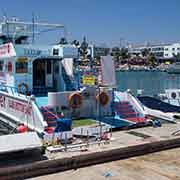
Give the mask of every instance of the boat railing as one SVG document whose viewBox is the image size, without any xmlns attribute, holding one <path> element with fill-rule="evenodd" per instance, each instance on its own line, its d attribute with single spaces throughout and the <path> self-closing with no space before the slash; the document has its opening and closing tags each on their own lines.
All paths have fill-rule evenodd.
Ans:
<svg viewBox="0 0 180 180">
<path fill-rule="evenodd" d="M 20 93 L 18 92 L 18 88 L 11 86 L 6 85 L 1 83 L 0 86 L 0 91 L 2 91 L 8 93 L 12 95 L 16 95 L 20 96 Z"/>
<path fill-rule="evenodd" d="M 128 94 L 128 98 L 131 104 L 133 105 L 134 109 L 137 113 L 140 112 L 142 114 L 146 114 L 144 112 L 144 108 L 142 104 L 141 105 L 141 101 L 140 103 L 139 100 L 135 97 L 129 93 Z"/>
<path fill-rule="evenodd" d="M 36 102 L 32 101 L 32 105 L 33 111 L 32 110 L 33 114 L 33 125 L 35 129 L 36 127 L 36 131 L 40 132 L 40 133 L 44 132 L 44 128 L 47 127 L 47 122 L 45 121 L 44 120 L 42 113 L 41 114 L 40 110 L 37 105 Z"/>
<path fill-rule="evenodd" d="M 0 91 L 2 91 L 14 96 L 21 96 L 22 98 L 22 96 L 27 98 L 27 94 L 24 89 L 24 93 L 23 91 L 21 92 L 20 93 L 17 87 L 7 85 L 0 83 Z"/>
<path fill-rule="evenodd" d="M 5 112 L 4 113 L 9 116 L 17 122 L 20 123 L 22 123 L 28 126 L 30 129 L 35 130 L 39 133 L 43 133 L 44 132 L 44 128 L 47 127 L 47 124 L 42 115 L 33 97 L 24 95 L 18 92 L 18 90 L 16 87 L 8 86 L 9 85 L 0 84 L 0 89 L 1 93 L 5 96 L 7 96 L 7 100 L 6 98 L 7 102 L 9 97 L 11 101 L 11 99 L 16 99 L 18 103 L 18 101 L 23 103 L 23 106 L 25 103 L 25 109 L 29 110 L 30 111 L 29 113 L 25 112 L 16 114 L 15 110 L 11 112 L 9 112 L 7 111 L 10 110 L 5 107 L 3 111 L 1 113 Z"/>
</svg>

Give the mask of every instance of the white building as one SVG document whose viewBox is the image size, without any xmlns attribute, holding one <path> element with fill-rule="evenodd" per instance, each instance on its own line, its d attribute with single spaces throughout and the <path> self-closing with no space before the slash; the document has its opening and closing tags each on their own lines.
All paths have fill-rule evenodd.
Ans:
<svg viewBox="0 0 180 180">
<path fill-rule="evenodd" d="M 179 52 L 180 54 L 180 43 L 175 43 L 173 44 L 172 44 L 168 46 L 164 46 L 164 58 L 172 58 L 175 53 L 176 56 Z"/>
<path fill-rule="evenodd" d="M 173 43 L 171 44 L 159 44 L 143 46 L 137 46 L 131 47 L 130 46 L 129 51 L 131 54 L 135 54 L 142 55 L 143 50 L 146 49 L 147 49 L 152 53 L 158 58 L 161 58 L 168 59 L 172 58 L 179 53 L 180 53 L 180 43 Z"/>
</svg>

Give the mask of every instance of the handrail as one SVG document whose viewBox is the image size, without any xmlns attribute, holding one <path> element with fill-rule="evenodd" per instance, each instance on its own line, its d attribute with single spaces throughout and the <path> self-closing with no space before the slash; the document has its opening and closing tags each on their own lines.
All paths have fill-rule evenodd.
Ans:
<svg viewBox="0 0 180 180">
<path fill-rule="evenodd" d="M 45 121 L 44 120 L 43 116 L 40 111 L 36 103 L 37 102 L 32 101 L 32 106 L 34 109 L 33 114 L 33 116 L 36 116 L 34 113 L 36 113 L 38 117 L 40 122 L 42 123 L 43 127 L 46 127 L 47 126 L 47 122 Z M 37 127 L 36 126 L 36 128 L 37 128 Z"/>
<path fill-rule="evenodd" d="M 60 118 L 55 114 L 50 111 L 49 111 L 47 107 L 43 106 L 44 109 L 49 113 L 58 119 Z"/>
<path fill-rule="evenodd" d="M 135 99 L 139 104 L 144 111 L 144 106 L 140 100 L 135 96 L 133 96 Z"/>
<path fill-rule="evenodd" d="M 138 100 L 133 96 L 134 95 L 128 94 L 129 95 L 129 99 L 134 106 L 136 109 L 137 107 L 136 112 L 137 110 L 141 113 L 144 114 L 144 107 L 141 106 L 143 105 L 138 102 L 140 101 L 136 101 Z"/>
</svg>

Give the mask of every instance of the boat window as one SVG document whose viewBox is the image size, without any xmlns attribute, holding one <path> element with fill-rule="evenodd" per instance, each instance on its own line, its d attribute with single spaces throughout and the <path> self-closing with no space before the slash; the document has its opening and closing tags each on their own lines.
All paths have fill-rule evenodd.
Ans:
<svg viewBox="0 0 180 180">
<path fill-rule="evenodd" d="M 3 71 L 4 61 L 0 61 L 0 71 Z"/>
<path fill-rule="evenodd" d="M 47 61 L 47 74 L 51 74 L 51 61 Z"/>
<path fill-rule="evenodd" d="M 16 62 L 16 73 L 28 73 L 28 63 L 26 62 Z"/>
</svg>

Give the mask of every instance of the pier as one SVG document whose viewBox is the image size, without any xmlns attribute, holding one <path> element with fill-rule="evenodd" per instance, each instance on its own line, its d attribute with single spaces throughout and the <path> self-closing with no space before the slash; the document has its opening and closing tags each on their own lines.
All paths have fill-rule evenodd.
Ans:
<svg viewBox="0 0 180 180">
<path fill-rule="evenodd" d="M 163 126 L 158 128 L 148 127 L 124 131 L 113 132 L 111 140 L 106 143 L 103 142 L 98 144 L 90 145 L 87 147 L 86 151 L 78 149 L 63 151 L 55 153 L 46 152 L 45 156 L 47 159 L 45 160 L 37 161 L 25 164 L 25 160 L 23 164 L 17 165 L 13 164 L 1 167 L 0 170 L 0 175 L 1 179 L 14 179 L 27 178 L 39 176 L 47 174 L 55 173 L 73 169 L 76 169 L 92 165 L 104 163 L 134 157 L 165 150 L 180 147 L 180 134 L 172 135 L 175 132 L 180 129 L 180 124 L 163 124 Z"/>
</svg>

